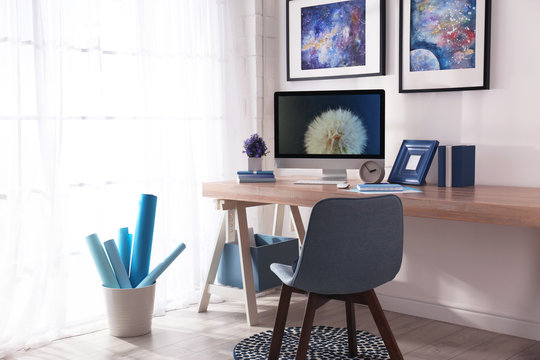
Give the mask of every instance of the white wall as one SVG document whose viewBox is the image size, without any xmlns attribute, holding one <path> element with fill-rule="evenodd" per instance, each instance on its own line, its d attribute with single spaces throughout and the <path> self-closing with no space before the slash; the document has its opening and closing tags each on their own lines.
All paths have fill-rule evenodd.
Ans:
<svg viewBox="0 0 540 360">
<path fill-rule="evenodd" d="M 491 90 L 436 93 L 398 94 L 398 49 L 399 17 L 398 0 L 387 0 L 387 76 L 365 78 L 287 82 L 285 51 L 285 0 L 263 0 L 264 116 L 262 133 L 269 142 L 273 142 L 273 92 L 277 90 L 332 89 L 359 89 L 382 88 L 386 90 L 386 166 L 390 169 L 403 139 L 436 139 L 444 143 L 468 143 L 477 145 L 476 170 L 476 184 L 489 184 L 540 187 L 540 98 L 538 88 L 540 80 L 540 47 L 534 27 L 540 10 L 540 0 L 513 1 L 492 0 Z M 385 308 L 398 311 L 540 340 L 540 229 L 523 228 L 414 218 L 406 218 L 404 263 L 395 281 L 380 288 L 378 292 Z M 272 167 L 273 158 L 268 157 L 266 167 Z M 304 217 L 308 216 L 310 210 L 304 209 Z"/>
</svg>

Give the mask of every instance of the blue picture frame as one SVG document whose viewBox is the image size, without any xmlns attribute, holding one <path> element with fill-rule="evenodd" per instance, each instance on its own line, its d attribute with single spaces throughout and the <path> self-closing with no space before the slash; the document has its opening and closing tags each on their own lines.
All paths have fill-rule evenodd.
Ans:
<svg viewBox="0 0 540 360">
<path fill-rule="evenodd" d="M 401 147 L 388 178 L 388 182 L 393 183 L 416 185 L 424 185 L 426 176 L 430 167 L 439 143 L 437 140 L 403 140 Z"/>
</svg>

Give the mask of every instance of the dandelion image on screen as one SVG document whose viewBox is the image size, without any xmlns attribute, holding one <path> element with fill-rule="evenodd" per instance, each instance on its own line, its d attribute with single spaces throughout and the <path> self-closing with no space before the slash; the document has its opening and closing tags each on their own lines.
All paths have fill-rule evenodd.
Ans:
<svg viewBox="0 0 540 360">
<path fill-rule="evenodd" d="M 328 110 L 315 117 L 308 126 L 304 139 L 304 146 L 307 154 L 363 154 L 367 145 L 367 133 L 364 125 L 361 119 L 349 110 L 340 108 Z"/>
</svg>

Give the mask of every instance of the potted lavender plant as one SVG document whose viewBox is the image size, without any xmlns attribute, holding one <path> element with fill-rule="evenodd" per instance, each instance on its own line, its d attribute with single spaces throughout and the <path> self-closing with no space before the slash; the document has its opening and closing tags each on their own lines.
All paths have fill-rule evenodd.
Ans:
<svg viewBox="0 0 540 360">
<path fill-rule="evenodd" d="M 244 149 L 243 153 L 245 153 L 248 157 L 248 171 L 257 171 L 262 170 L 262 157 L 269 153 L 266 145 L 262 137 L 255 133 L 245 140 L 243 145 Z"/>
</svg>

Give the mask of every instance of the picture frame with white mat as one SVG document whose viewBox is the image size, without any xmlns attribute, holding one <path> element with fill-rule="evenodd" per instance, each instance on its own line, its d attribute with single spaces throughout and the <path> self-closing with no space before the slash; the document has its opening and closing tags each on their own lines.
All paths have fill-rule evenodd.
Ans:
<svg viewBox="0 0 540 360">
<path fill-rule="evenodd" d="M 424 185 L 425 181 L 427 175 L 436 152 L 439 142 L 436 140 L 403 140 L 402 144 L 388 178 L 388 182 L 393 183 L 416 185 Z"/>
</svg>

